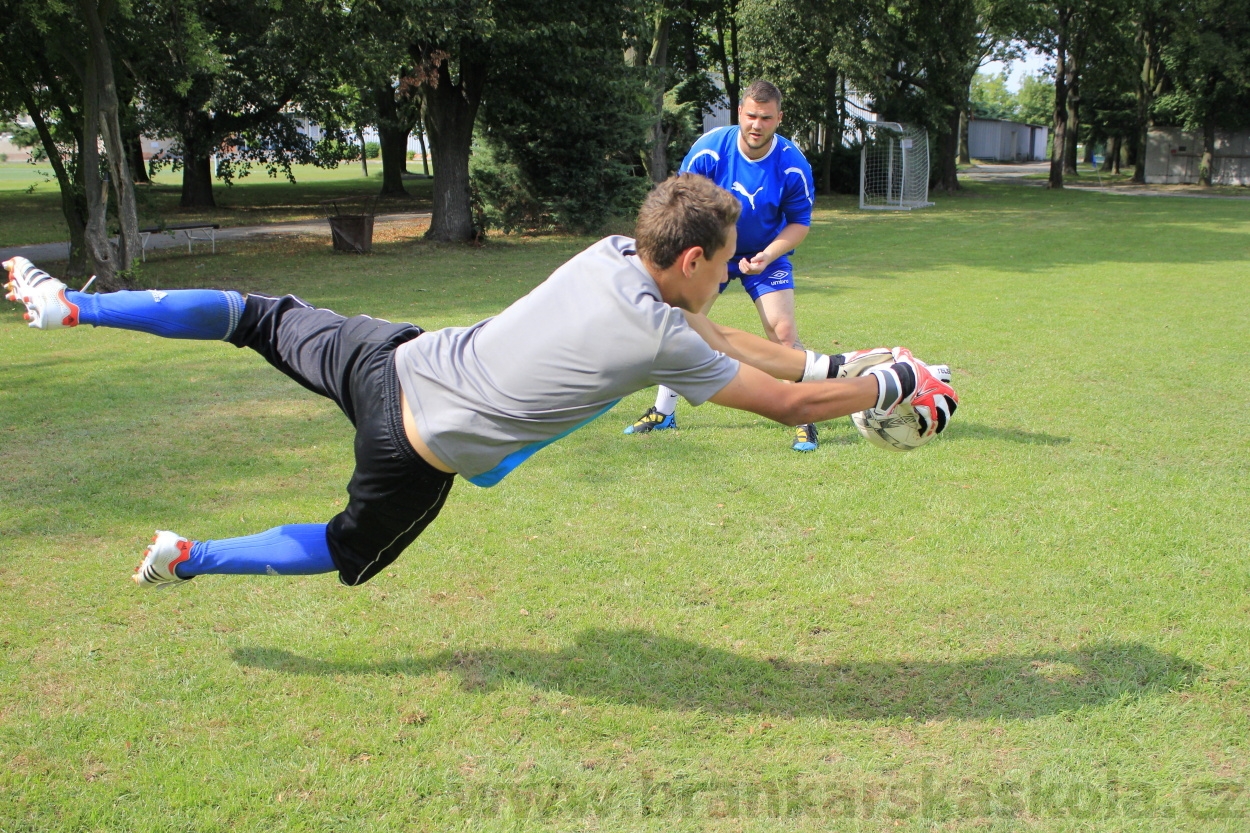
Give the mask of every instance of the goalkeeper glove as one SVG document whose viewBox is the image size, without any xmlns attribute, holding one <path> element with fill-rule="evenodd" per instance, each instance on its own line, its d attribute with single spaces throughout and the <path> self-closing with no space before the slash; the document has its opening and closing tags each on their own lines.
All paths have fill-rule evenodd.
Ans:
<svg viewBox="0 0 1250 833">
<path fill-rule="evenodd" d="M 952 387 L 932 373 L 927 365 L 914 357 L 907 348 L 897 347 L 890 352 L 896 361 L 888 367 L 874 367 L 868 373 L 877 377 L 879 389 L 876 409 L 888 413 L 892 412 L 899 404 L 908 404 L 915 410 L 922 436 L 931 436 L 944 430 L 958 407 L 958 398 Z"/>
<path fill-rule="evenodd" d="M 812 381 L 835 378 L 851 378 L 858 377 L 873 366 L 895 360 L 892 352 L 886 348 L 875 348 L 834 355 L 820 354 L 810 350 L 806 350 L 806 362 L 803 376 L 800 381 Z"/>
</svg>

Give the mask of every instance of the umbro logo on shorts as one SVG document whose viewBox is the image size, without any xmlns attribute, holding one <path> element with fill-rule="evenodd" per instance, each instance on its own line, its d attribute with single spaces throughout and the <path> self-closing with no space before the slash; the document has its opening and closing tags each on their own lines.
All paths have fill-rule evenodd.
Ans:
<svg viewBox="0 0 1250 833">
<path fill-rule="evenodd" d="M 771 274 L 768 279 L 773 283 L 782 283 L 788 274 L 788 272 L 784 270 L 778 270 Z"/>
</svg>

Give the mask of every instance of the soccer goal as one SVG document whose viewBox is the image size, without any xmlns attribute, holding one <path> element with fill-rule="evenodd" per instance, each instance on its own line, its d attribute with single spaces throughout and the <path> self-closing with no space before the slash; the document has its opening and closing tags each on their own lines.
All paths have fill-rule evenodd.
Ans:
<svg viewBox="0 0 1250 833">
<path fill-rule="evenodd" d="M 868 122 L 864 124 L 865 139 L 861 152 L 860 193 L 859 205 L 861 209 L 883 209 L 907 210 L 934 205 L 928 201 L 929 161 L 927 132 L 924 128 L 889 122 Z"/>
</svg>

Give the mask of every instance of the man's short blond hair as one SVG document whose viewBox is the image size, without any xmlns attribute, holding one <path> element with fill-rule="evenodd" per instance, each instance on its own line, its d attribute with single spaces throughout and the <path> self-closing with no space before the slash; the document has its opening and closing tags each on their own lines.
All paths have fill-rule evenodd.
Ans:
<svg viewBox="0 0 1250 833">
<path fill-rule="evenodd" d="M 661 269 L 671 266 L 684 250 L 696 246 L 702 247 L 705 260 L 724 246 L 728 238 L 729 229 L 735 225 L 741 210 L 738 199 L 703 176 L 695 174 L 680 174 L 660 183 L 649 194 L 639 212 L 635 234 L 638 252 L 645 260 Z"/>
</svg>

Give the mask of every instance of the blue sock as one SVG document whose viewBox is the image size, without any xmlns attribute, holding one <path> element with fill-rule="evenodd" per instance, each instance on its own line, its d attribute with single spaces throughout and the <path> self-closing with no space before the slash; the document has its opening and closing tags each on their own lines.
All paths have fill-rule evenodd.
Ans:
<svg viewBox="0 0 1250 833">
<path fill-rule="evenodd" d="M 66 291 L 68 302 L 79 306 L 79 323 L 138 331 L 169 338 L 212 340 L 224 340 L 232 334 L 243 312 L 245 301 L 241 294 L 231 291 L 194 289 L 161 291 L 157 290 L 130 291 L 96 294 Z"/>
<path fill-rule="evenodd" d="M 309 575 L 336 571 L 326 540 L 326 524 L 297 524 L 277 527 L 254 535 L 225 539 L 194 542 L 188 560 L 174 568 L 179 577 L 185 578 L 201 574 L 268 575 Z"/>
</svg>

